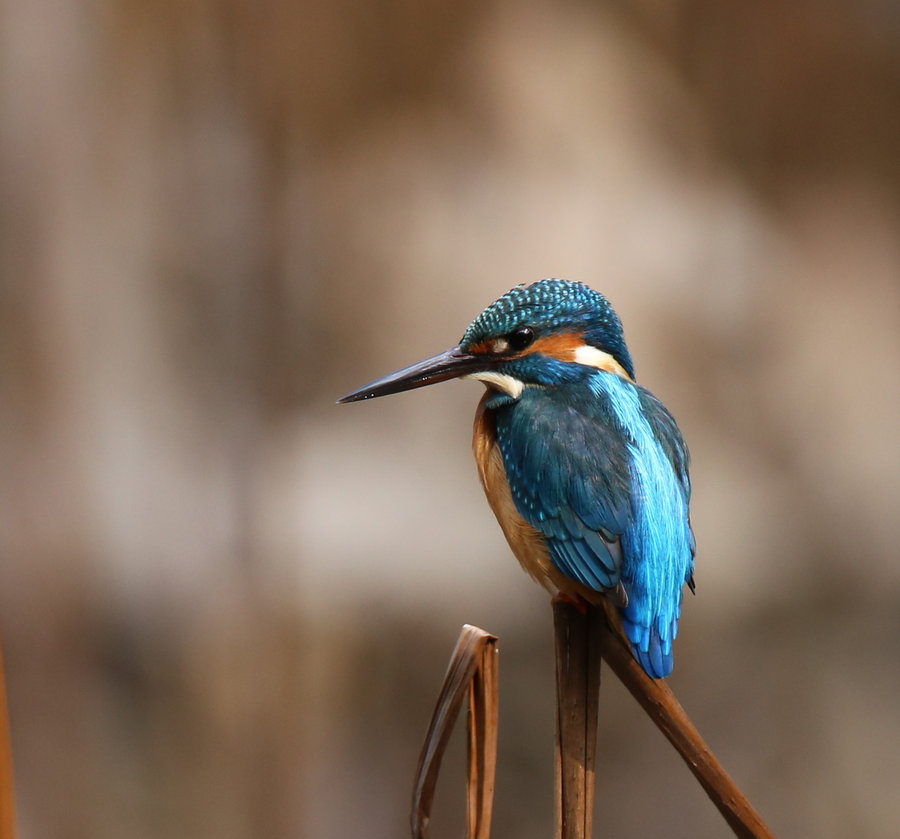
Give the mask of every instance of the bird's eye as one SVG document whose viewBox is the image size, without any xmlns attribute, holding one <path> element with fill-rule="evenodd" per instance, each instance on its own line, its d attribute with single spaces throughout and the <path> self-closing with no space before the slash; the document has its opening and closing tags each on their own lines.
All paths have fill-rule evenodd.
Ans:
<svg viewBox="0 0 900 839">
<path fill-rule="evenodd" d="M 509 333 L 506 337 L 510 351 L 519 352 L 529 346 L 535 339 L 535 334 L 533 328 L 526 326 L 522 326 Z"/>
</svg>

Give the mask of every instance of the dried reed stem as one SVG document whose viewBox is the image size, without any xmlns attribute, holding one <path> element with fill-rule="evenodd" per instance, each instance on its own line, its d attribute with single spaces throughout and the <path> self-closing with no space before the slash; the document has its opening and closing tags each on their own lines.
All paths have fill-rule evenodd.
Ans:
<svg viewBox="0 0 900 839">
<path fill-rule="evenodd" d="M 604 621 L 600 634 L 600 649 L 603 658 L 679 753 L 736 835 L 742 839 L 774 839 L 773 834 L 712 753 L 664 680 L 653 680 L 643 670 L 632 654 L 627 642 L 609 622 Z"/>
<path fill-rule="evenodd" d="M 556 749 L 556 839 L 590 839 L 592 831 L 600 677 L 599 631 L 603 624 L 602 616 L 593 609 L 583 611 L 567 601 L 553 600 L 555 640 L 557 703 Z"/>
<path fill-rule="evenodd" d="M 12 755 L 9 720 L 5 680 L 5 670 L 2 654 L 2 648 L 0 648 L 0 839 L 16 839 L 16 827 Z"/>
<path fill-rule="evenodd" d="M 490 839 L 490 834 L 496 773 L 499 712 L 498 659 L 496 638 L 484 634 L 480 652 L 480 661 L 470 682 L 468 730 L 468 752 L 467 839 Z"/>
<path fill-rule="evenodd" d="M 468 740 L 469 758 L 468 766 L 467 839 L 489 839 L 495 780 L 497 748 L 498 696 L 497 667 L 497 638 L 476 627 L 465 625 L 454 648 L 420 756 L 415 779 L 411 816 L 412 839 L 428 839 L 432 805 L 441 762 L 464 699 L 469 696 Z"/>
</svg>

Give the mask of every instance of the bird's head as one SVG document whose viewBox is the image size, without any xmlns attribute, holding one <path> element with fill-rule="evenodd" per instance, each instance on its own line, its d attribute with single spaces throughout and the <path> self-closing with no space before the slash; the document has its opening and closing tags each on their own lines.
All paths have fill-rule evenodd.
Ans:
<svg viewBox="0 0 900 839">
<path fill-rule="evenodd" d="M 604 296 L 581 283 L 557 279 L 546 279 L 527 286 L 516 287 L 487 307 L 467 328 L 458 346 L 378 380 L 343 397 L 339 402 L 351 402 L 399 392 L 454 378 L 466 377 L 480 380 L 499 393 L 515 401 L 527 386 L 550 387 L 579 380 L 599 369 L 633 379 L 634 371 L 618 317 Z"/>
</svg>

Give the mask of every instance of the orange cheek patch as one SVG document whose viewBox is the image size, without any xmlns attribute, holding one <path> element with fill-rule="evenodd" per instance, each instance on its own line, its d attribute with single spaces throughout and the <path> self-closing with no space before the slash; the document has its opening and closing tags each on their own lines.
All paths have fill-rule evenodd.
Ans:
<svg viewBox="0 0 900 839">
<path fill-rule="evenodd" d="M 631 380 L 627 373 L 617 361 L 609 354 L 595 347 L 585 344 L 583 334 L 570 332 L 542 337 L 536 341 L 526 349 L 525 354 L 538 353 L 566 362 L 572 362 L 596 368 L 622 377 Z"/>
<path fill-rule="evenodd" d="M 584 336 L 577 333 L 569 332 L 540 337 L 526 349 L 525 354 L 537 353 L 567 362 L 573 362 L 575 358 L 575 353 L 578 348 L 584 346 Z"/>
<path fill-rule="evenodd" d="M 471 354 L 490 354 L 493 350 L 493 340 L 484 340 L 471 346 L 468 351 Z"/>
</svg>

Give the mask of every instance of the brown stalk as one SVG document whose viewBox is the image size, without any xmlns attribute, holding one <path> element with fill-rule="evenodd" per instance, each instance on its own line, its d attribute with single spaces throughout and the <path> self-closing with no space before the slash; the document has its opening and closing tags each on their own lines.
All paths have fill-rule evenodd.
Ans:
<svg viewBox="0 0 900 839">
<path fill-rule="evenodd" d="M 553 600 L 555 644 L 557 701 L 556 752 L 556 839 L 590 839 L 592 832 L 600 678 L 599 631 L 602 627 L 602 616 L 592 609 L 583 611 L 566 600 Z"/>
<path fill-rule="evenodd" d="M 496 773 L 499 713 L 498 662 L 496 638 L 485 634 L 485 643 L 481 644 L 480 661 L 471 681 L 469 694 L 468 749 L 467 839 L 490 839 L 490 834 Z"/>
<path fill-rule="evenodd" d="M 0 649 L 0 839 L 16 839 L 16 828 L 12 755 L 9 720 L 5 680 L 5 670 L 2 657 L 2 649 Z"/>
<path fill-rule="evenodd" d="M 647 675 L 632 654 L 628 643 L 608 620 L 603 620 L 599 636 L 601 656 L 679 753 L 735 834 L 742 839 L 775 839 L 773 834 L 710 750 L 664 680 L 654 680 Z"/>
<path fill-rule="evenodd" d="M 489 839 L 496 768 L 498 707 L 497 658 L 497 638 L 476 627 L 464 625 L 451 657 L 439 697 L 428 729 L 416 772 L 411 813 L 411 827 L 413 839 L 428 839 L 432 807 L 441 762 L 464 699 L 469 697 L 468 747 L 467 839 Z"/>
</svg>

